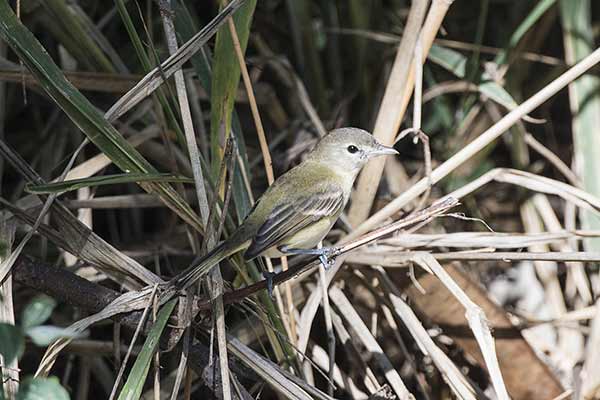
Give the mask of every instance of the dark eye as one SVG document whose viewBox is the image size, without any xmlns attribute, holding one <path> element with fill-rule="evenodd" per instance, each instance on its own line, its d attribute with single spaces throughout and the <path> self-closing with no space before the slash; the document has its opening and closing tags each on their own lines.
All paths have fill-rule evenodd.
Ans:
<svg viewBox="0 0 600 400">
<path fill-rule="evenodd" d="M 348 152 L 352 154 L 357 153 L 359 149 L 354 145 L 351 145 L 347 147 Z"/>
</svg>

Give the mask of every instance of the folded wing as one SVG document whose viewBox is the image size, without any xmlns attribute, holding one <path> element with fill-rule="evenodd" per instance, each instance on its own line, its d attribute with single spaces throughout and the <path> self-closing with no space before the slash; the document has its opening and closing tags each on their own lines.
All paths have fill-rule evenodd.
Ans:
<svg viewBox="0 0 600 400">
<path fill-rule="evenodd" d="M 280 245 L 285 239 L 297 233 L 311 224 L 320 220 L 325 217 L 331 217 L 338 213 L 344 206 L 344 194 L 341 189 L 334 187 L 329 187 L 325 190 L 302 197 L 292 204 L 283 204 L 277 207 L 272 211 L 258 231 L 254 239 L 245 254 L 245 258 L 250 259 L 255 257 L 271 247 Z"/>
</svg>

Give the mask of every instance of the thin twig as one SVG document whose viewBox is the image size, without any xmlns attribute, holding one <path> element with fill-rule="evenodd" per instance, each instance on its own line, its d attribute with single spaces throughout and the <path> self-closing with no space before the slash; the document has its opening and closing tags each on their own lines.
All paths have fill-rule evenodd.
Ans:
<svg viewBox="0 0 600 400">
<path fill-rule="evenodd" d="M 333 326 L 330 307 L 329 298 L 327 291 L 327 285 L 325 271 L 325 267 L 320 263 L 319 270 L 319 284 L 322 294 L 322 302 L 325 319 L 325 323 L 327 334 L 328 356 L 329 360 L 328 371 L 328 376 L 329 380 L 328 385 L 328 394 L 333 397 L 334 389 L 334 376 L 335 354 L 335 335 L 333 330 Z"/>
</svg>

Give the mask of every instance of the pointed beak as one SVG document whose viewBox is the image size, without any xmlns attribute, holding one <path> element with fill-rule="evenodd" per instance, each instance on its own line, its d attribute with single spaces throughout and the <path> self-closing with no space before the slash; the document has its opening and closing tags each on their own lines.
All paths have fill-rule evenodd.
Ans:
<svg viewBox="0 0 600 400">
<path fill-rule="evenodd" d="M 397 155 L 399 154 L 393 147 L 385 146 L 379 143 L 375 149 L 371 151 L 371 155 L 373 156 L 390 155 Z"/>
</svg>

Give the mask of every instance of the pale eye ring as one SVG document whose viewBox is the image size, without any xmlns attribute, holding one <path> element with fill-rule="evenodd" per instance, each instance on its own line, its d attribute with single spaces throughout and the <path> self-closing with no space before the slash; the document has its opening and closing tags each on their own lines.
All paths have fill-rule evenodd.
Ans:
<svg viewBox="0 0 600 400">
<path fill-rule="evenodd" d="M 357 153 L 359 149 L 354 145 L 350 145 L 347 147 L 347 151 L 352 154 Z"/>
</svg>

